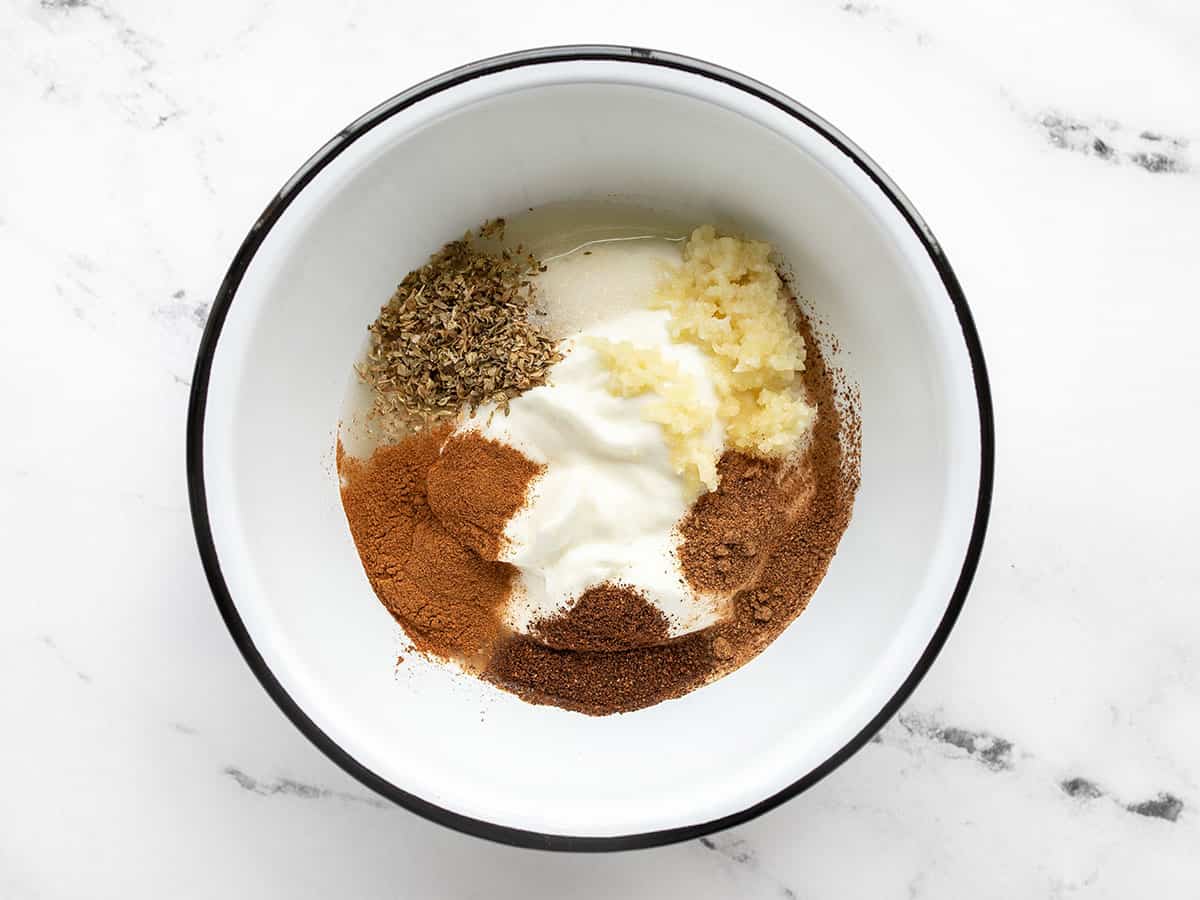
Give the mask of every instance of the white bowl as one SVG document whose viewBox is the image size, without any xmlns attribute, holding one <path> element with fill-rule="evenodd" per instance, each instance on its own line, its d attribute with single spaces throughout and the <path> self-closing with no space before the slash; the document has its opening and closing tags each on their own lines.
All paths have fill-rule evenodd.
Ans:
<svg viewBox="0 0 1200 900">
<path fill-rule="evenodd" d="M 891 181 L 844 136 L 793 100 L 735 73 L 680 56 L 628 47 L 565 47 L 507 55 L 451 71 L 390 99 L 340 132 L 290 179 L 254 225 L 219 290 L 197 360 L 188 427 L 188 474 L 199 548 L 220 610 L 253 671 L 290 719 L 332 759 L 368 786 L 415 812 L 463 831 L 519 845 L 565 849 L 619 849 L 690 838 L 744 821 L 812 785 L 858 749 L 897 709 L 935 658 L 961 607 L 980 552 L 990 498 L 993 446 L 990 403 L 981 349 L 963 295 L 934 237 Z M 795 285 L 840 341 L 839 363 L 862 392 L 862 480 L 851 525 L 809 608 L 761 655 L 730 676 L 681 698 L 628 714 L 596 718 L 521 701 L 476 680 L 412 657 L 395 669 L 399 630 L 367 584 L 341 509 L 332 457 L 335 427 L 366 327 L 402 276 L 445 242 L 489 217 L 576 197 L 613 195 L 739 228 L 774 243 L 795 271 Z"/>
</svg>

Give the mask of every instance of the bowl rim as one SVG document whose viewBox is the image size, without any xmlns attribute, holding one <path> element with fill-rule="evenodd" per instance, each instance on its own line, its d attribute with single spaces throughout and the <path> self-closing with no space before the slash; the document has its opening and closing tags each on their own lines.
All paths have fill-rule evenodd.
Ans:
<svg viewBox="0 0 1200 900">
<path fill-rule="evenodd" d="M 198 350 L 190 393 L 186 430 L 186 466 L 191 517 L 201 560 L 214 600 L 236 645 L 257 679 L 288 719 L 332 761 L 371 790 L 426 819 L 471 835 L 514 846 L 563 851 L 609 851 L 646 848 L 699 838 L 743 823 L 774 808 L 814 785 L 856 753 L 899 709 L 931 667 L 961 612 L 980 558 L 990 510 L 994 473 L 995 438 L 991 393 L 981 344 L 965 295 L 937 239 L 908 199 L 874 161 L 829 123 L 798 102 L 760 82 L 732 70 L 680 54 L 633 46 L 589 44 L 543 47 L 490 57 L 446 71 L 387 99 L 346 126 L 301 165 L 266 206 L 242 242 L 217 291 Z M 859 167 L 898 210 L 927 252 L 953 304 L 971 364 L 978 408 L 981 449 L 978 492 L 971 534 L 960 573 L 942 619 L 911 672 L 875 717 L 835 753 L 794 783 L 743 810 L 694 825 L 617 836 L 573 836 L 518 829 L 459 814 L 402 789 L 364 766 L 319 728 L 285 690 L 261 655 L 243 622 L 223 576 L 211 529 L 204 481 L 203 438 L 209 380 L 214 354 L 226 316 L 245 274 L 267 234 L 303 188 L 346 147 L 391 116 L 439 92 L 481 77 L 530 65 L 600 60 L 663 67 L 721 82 L 777 107 L 820 134 Z"/>
</svg>

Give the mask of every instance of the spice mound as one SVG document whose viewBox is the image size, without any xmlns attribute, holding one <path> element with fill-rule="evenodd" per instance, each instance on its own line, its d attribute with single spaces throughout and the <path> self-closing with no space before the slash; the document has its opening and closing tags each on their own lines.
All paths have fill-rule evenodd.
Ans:
<svg viewBox="0 0 1200 900">
<path fill-rule="evenodd" d="M 356 456 L 338 449 L 343 505 L 367 578 L 415 651 L 456 666 L 528 701 L 596 715 L 635 710 L 697 689 L 751 660 L 801 613 L 825 573 L 850 518 L 857 481 L 857 416 L 846 387 L 825 359 L 811 324 L 782 280 L 770 246 L 701 227 L 687 233 L 606 234 L 597 226 L 559 252 L 534 253 L 504 238 L 504 223 L 496 219 L 480 233 L 448 245 L 405 279 L 371 328 L 369 348 L 357 371 L 372 393 L 370 416 L 378 446 Z"/>
<path fill-rule="evenodd" d="M 449 243 L 423 266 L 405 277 L 370 328 L 371 341 L 366 357 L 359 367 L 360 376 L 373 387 L 375 409 L 382 422 L 417 428 L 455 417 L 463 407 L 473 410 L 486 403 L 507 404 L 508 400 L 535 385 L 543 383 L 551 366 L 560 359 L 553 340 L 529 319 L 533 303 L 530 277 L 541 269 L 535 258 L 508 250 L 493 256 L 472 245 L 470 233 L 461 240 Z M 483 231 L 494 234 L 496 226 L 490 222 Z"/>
<path fill-rule="evenodd" d="M 343 506 L 365 570 L 378 597 L 404 628 L 416 650 L 474 665 L 486 659 L 498 639 L 502 608 L 513 587 L 516 569 L 494 558 L 501 539 L 498 529 L 489 535 L 486 522 L 496 522 L 506 513 L 510 516 L 524 501 L 529 480 L 536 475 L 537 467 L 512 457 L 513 450 L 492 444 L 476 433 L 450 438 L 450 428 L 444 427 L 414 434 L 395 445 L 380 447 L 364 462 L 339 453 Z M 482 504 L 463 487 L 480 482 L 469 461 L 480 458 L 496 461 L 504 479 L 488 481 L 488 497 Z M 483 506 L 493 515 L 466 532 L 459 528 L 462 510 Z M 449 441 L 455 448 L 448 455 L 441 452 Z"/>
</svg>

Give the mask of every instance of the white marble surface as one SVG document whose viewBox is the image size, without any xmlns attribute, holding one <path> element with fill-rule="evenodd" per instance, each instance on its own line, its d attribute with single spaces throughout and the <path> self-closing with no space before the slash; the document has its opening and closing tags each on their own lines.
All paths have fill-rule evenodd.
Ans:
<svg viewBox="0 0 1200 900">
<path fill-rule="evenodd" d="M 748 2 L 756 16 L 733 15 L 732 5 L 612 1 L 570 12 L 563 3 L 167 2 L 160 0 L 6 0 L 0 7 L 0 256 L 5 296 L 0 334 L 0 400 L 7 425 L 0 451 L 0 543 L 7 580 L 0 631 L 0 772 L 0 897 L 718 898 L 1195 897 L 1200 891 L 1200 638 L 1194 520 L 1200 264 L 1200 10 L 1186 0 Z M 394 91 L 460 62 L 520 47 L 582 40 L 628 42 L 705 56 L 770 82 L 832 119 L 890 172 L 932 224 L 956 266 L 976 315 L 993 376 L 1000 444 L 991 534 L 971 598 L 944 654 L 898 718 L 834 776 L 772 814 L 711 840 L 628 854 L 577 857 L 517 850 L 458 835 L 377 800 L 317 752 L 278 712 L 239 657 L 211 602 L 194 547 L 185 494 L 182 435 L 192 361 L 210 298 L 247 227 L 288 174 L 340 126 Z"/>
</svg>

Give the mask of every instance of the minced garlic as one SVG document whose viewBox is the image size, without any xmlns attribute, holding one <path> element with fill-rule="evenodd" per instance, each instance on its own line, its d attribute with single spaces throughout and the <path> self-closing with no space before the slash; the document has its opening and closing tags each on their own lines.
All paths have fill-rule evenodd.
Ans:
<svg viewBox="0 0 1200 900">
<path fill-rule="evenodd" d="M 684 247 L 682 264 L 666 275 L 652 305 L 669 313 L 668 331 L 675 342 L 695 344 L 707 357 L 718 403 L 702 402 L 700 385 L 660 350 L 594 338 L 587 340 L 610 373 L 608 389 L 616 396 L 630 397 L 653 394 L 655 399 L 644 407 L 643 417 L 661 426 L 673 465 L 690 491 L 717 488 L 716 460 L 720 453 L 709 433 L 719 422 L 727 447 L 758 456 L 781 456 L 793 449 L 810 425 L 816 411 L 806 401 L 797 375 L 803 371 L 806 352 L 778 274 L 769 260 L 771 248 L 767 243 L 718 236 L 711 225 L 696 229 Z"/>
<path fill-rule="evenodd" d="M 718 450 L 706 436 L 714 421 L 711 403 L 704 403 L 696 379 L 684 373 L 676 363 L 657 350 L 637 347 L 627 341 L 614 342 L 606 339 L 590 338 L 586 342 L 598 355 L 609 372 L 608 390 L 617 397 L 633 397 L 653 393 L 654 399 L 647 403 L 643 411 L 644 418 L 661 426 L 675 472 L 682 476 L 689 493 L 699 493 L 701 485 L 710 490 L 717 488 L 716 458 Z"/>
<path fill-rule="evenodd" d="M 809 426 L 816 411 L 805 400 L 797 376 L 804 369 L 805 346 L 796 330 L 779 275 L 769 260 L 770 244 L 717 235 L 712 225 L 695 229 L 684 248 L 682 265 L 665 279 L 653 304 L 670 312 L 672 337 L 697 344 L 712 357 L 719 404 L 718 415 L 724 423 L 727 442 L 732 448 L 756 455 L 779 456 L 791 450 Z"/>
</svg>

